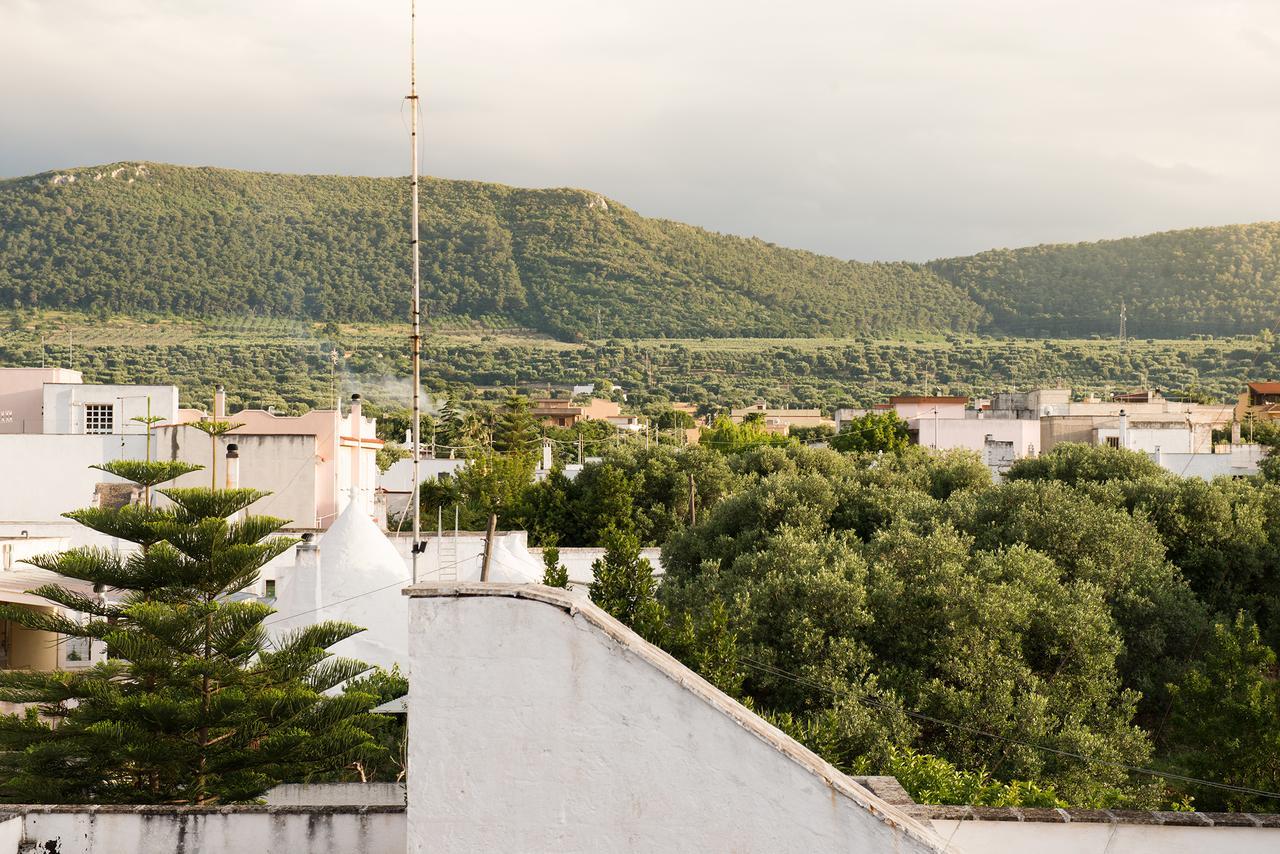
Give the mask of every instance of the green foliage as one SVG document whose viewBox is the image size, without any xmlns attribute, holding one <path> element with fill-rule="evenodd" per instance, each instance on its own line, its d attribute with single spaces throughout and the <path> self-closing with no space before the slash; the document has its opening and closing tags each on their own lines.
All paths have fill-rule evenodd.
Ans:
<svg viewBox="0 0 1280 854">
<path fill-rule="evenodd" d="M 1095 334 L 1111 337 L 1117 334 L 1121 305 L 1127 307 L 1128 333 L 1137 337 L 1180 337 L 1205 333 L 1225 335 L 1271 328 L 1275 319 L 1275 283 L 1280 272 L 1280 223 L 1258 223 L 1166 232 L 1128 239 L 986 251 L 971 257 L 934 261 L 927 268 L 964 290 L 990 313 L 993 326 L 1007 333 L 1034 336 L 1082 337 Z"/>
<path fill-rule="evenodd" d="M 1257 626 L 1242 613 L 1232 620 L 1220 619 L 1214 623 L 1202 658 L 1188 669 L 1178 684 L 1169 686 L 1174 698 L 1169 729 L 1170 765 L 1182 773 L 1232 785 L 1274 792 L 1280 790 L 1280 683 L 1277 679 L 1275 650 L 1262 643 Z M 1245 793 L 1192 785 L 1191 790 L 1200 809 L 1275 810 L 1274 800 Z"/>
<path fill-rule="evenodd" d="M 662 638 L 665 628 L 665 613 L 655 597 L 656 583 L 650 562 L 641 556 L 639 542 L 632 534 L 611 529 L 603 533 L 606 553 L 592 565 L 594 577 L 589 589 L 589 596 L 594 603 L 650 641 L 657 642 Z"/>
<path fill-rule="evenodd" d="M 368 668 L 359 662 L 331 658 L 325 649 L 360 631 L 358 627 L 334 622 L 315 624 L 270 644 L 266 627 L 273 610 L 255 601 L 231 598 L 257 580 L 258 569 L 293 543 L 285 538 L 268 539 L 280 520 L 250 516 L 232 524 L 225 519 L 263 495 L 252 490 L 167 489 L 173 508 L 129 507 L 68 514 L 100 532 L 139 543 L 143 548 L 125 559 L 105 550 L 83 548 L 37 558 L 36 565 L 111 592 L 104 601 L 52 583 L 34 593 L 88 617 L 84 622 L 17 606 L 3 606 L 2 617 L 30 628 L 105 643 L 110 659 L 79 672 L 0 671 L 0 700 L 34 704 L 40 715 L 0 717 L 0 799 L 30 803 L 234 803 L 254 800 L 275 783 L 342 766 L 369 749 L 371 722 L 365 713 L 375 698 L 355 691 L 328 697 L 324 692 Z M 118 468 L 152 483 L 163 464 Z"/>
<path fill-rule="evenodd" d="M 608 452 L 599 464 L 587 465 L 572 482 L 556 469 L 546 478 L 525 491 L 513 520 L 530 532 L 534 542 L 543 542 L 548 535 L 554 535 L 560 543 L 582 546 L 602 544 L 602 533 L 609 529 L 630 531 L 646 546 L 658 545 L 689 520 L 690 480 L 698 509 L 713 506 L 729 488 L 733 477 L 725 456 L 698 446 L 676 448 L 671 446 L 638 447 L 621 446 Z"/>
<path fill-rule="evenodd" d="M 760 419 L 747 418 L 741 423 L 734 423 L 728 416 L 720 415 L 702 432 L 699 440 L 700 444 L 726 454 L 737 453 L 749 448 L 766 445 L 777 446 L 796 444 L 796 440 L 785 435 L 768 431 Z"/>
<path fill-rule="evenodd" d="M 1052 787 L 1042 787 L 1024 780 L 997 781 L 987 771 L 964 771 L 940 757 L 920 753 L 910 748 L 898 748 L 890 746 L 886 763 L 875 766 L 865 763 L 859 773 L 893 775 L 918 803 L 937 804 L 958 804 L 990 806 L 1051 807 L 1068 806 L 1057 795 Z"/>
<path fill-rule="evenodd" d="M 90 468 L 103 471 L 144 487 L 148 487 L 173 480 L 185 474 L 201 470 L 203 466 L 191 464 L 180 461 L 155 461 L 149 462 L 133 460 L 117 460 L 98 465 L 89 466 Z"/>
<path fill-rule="evenodd" d="M 1089 445 L 1073 443 L 1057 444 L 1051 451 L 1036 457 L 1023 458 L 1015 462 L 1006 476 L 1008 480 L 1054 480 L 1073 485 L 1089 482 L 1102 483 L 1113 480 L 1131 480 L 1143 478 L 1157 478 L 1165 475 L 1165 471 L 1145 454 L 1104 445 Z"/>
<path fill-rule="evenodd" d="M 410 455 L 408 450 L 404 446 L 392 439 L 385 439 L 383 445 L 376 451 L 376 464 L 380 472 L 386 473 L 396 462 L 405 459 L 409 459 Z"/>
<path fill-rule="evenodd" d="M 376 714 L 365 717 L 365 727 L 371 734 L 372 740 L 361 747 L 347 765 L 340 770 L 309 774 L 305 781 L 311 783 L 334 782 L 402 782 L 407 771 L 407 718 L 403 715 Z M 408 680 L 395 665 L 390 671 L 377 667 L 345 683 L 342 688 L 343 694 L 355 697 L 372 697 L 374 707 L 406 696 L 409 689 Z"/>
<path fill-rule="evenodd" d="M 638 215 L 583 189 L 525 190 L 490 184 L 426 178 L 420 228 L 424 298 L 433 316 L 496 317 L 566 339 L 622 335 L 679 336 L 775 336 L 903 330 L 966 331 L 976 328 L 984 312 L 958 289 L 917 264 L 848 262 Z M 15 308 L 73 307 L 87 311 L 196 315 L 233 314 L 350 321 L 399 319 L 408 316 L 407 257 L 402 250 L 410 210 L 399 179 L 274 175 L 150 164 L 111 165 L 70 170 L 76 183 L 54 184 L 49 174 L 0 182 L 0 220 L 7 224 L 0 246 L 0 305 Z"/>
<path fill-rule="evenodd" d="M 562 588 L 568 588 L 569 578 L 567 568 L 559 560 L 559 549 L 553 544 L 543 546 L 542 556 L 545 568 L 542 583 L 547 586 Z"/>
<path fill-rule="evenodd" d="M 1106 806 L 1152 807 L 1204 797 L 1196 788 L 1127 773 L 1121 765 L 1163 766 L 1215 780 L 1229 776 L 1212 751 L 1201 751 L 1194 773 L 1163 724 L 1183 674 L 1218 666 L 1205 661 L 1206 614 L 1242 607 L 1266 621 L 1253 635 L 1252 672 L 1274 679 L 1263 657 L 1276 610 L 1280 503 L 1268 482 L 1225 479 L 1212 484 L 1151 472 L 1127 455 L 1114 455 L 1048 468 L 1038 476 L 996 485 L 969 454 L 934 454 L 918 448 L 882 457 L 764 446 L 731 457 L 735 483 L 695 526 L 677 529 L 664 545 L 665 580 L 657 596 L 668 612 L 668 648 L 700 672 L 715 673 L 715 657 L 699 656 L 681 626 L 723 608 L 723 653 L 739 697 L 842 768 L 920 776 L 912 785 L 940 799 Z M 1230 742 L 1242 768 L 1269 769 L 1275 749 L 1264 732 Z M 1259 722 L 1267 702 L 1248 704 L 1263 682 L 1238 679 L 1254 691 L 1222 712 Z M 1179 736 L 1189 755 L 1197 737 Z"/>
<path fill-rule="evenodd" d="M 892 410 L 881 412 L 869 412 L 843 426 L 841 432 L 829 440 L 829 445 L 836 450 L 844 452 L 897 452 L 905 449 L 909 444 L 908 424 Z"/>
<path fill-rule="evenodd" d="M 528 399 L 518 394 L 510 394 L 497 414 L 493 432 L 493 448 L 500 453 L 533 453 L 537 448 L 541 432 L 537 420 L 533 417 Z"/>
</svg>

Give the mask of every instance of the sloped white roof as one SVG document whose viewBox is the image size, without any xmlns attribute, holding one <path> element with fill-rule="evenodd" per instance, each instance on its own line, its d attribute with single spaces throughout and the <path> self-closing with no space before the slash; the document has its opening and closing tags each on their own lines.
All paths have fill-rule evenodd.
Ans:
<svg viewBox="0 0 1280 854">
<path fill-rule="evenodd" d="M 410 573 L 398 551 L 357 503 L 353 501 L 320 539 L 318 572 L 302 562 L 284 573 L 278 584 L 277 609 L 281 617 L 276 624 L 280 633 L 326 620 L 344 621 L 363 627 L 364 631 L 330 648 L 335 655 L 353 658 L 389 669 L 396 664 L 407 671 L 407 603 L 400 590 L 411 582 Z"/>
</svg>

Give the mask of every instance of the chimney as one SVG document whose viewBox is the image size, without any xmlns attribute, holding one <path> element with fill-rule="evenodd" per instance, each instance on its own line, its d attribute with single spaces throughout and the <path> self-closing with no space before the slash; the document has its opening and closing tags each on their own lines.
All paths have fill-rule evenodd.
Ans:
<svg viewBox="0 0 1280 854">
<path fill-rule="evenodd" d="M 1241 425 L 1239 421 L 1233 421 L 1231 428 L 1231 444 L 1234 445 L 1240 444 L 1242 439 L 1241 432 Z"/>
<path fill-rule="evenodd" d="M 552 442 L 548 439 L 544 439 L 542 447 L 542 452 L 541 469 L 545 471 L 549 471 L 553 465 Z"/>
<path fill-rule="evenodd" d="M 350 413 L 355 446 L 351 469 L 351 495 L 353 501 L 362 501 L 361 488 L 362 434 L 362 409 L 361 394 L 351 394 L 350 401 Z"/>
<path fill-rule="evenodd" d="M 238 448 L 237 444 L 233 443 L 226 446 L 226 489 L 238 489 L 240 485 L 240 468 Z"/>
<path fill-rule="evenodd" d="M 216 387 L 214 395 L 213 416 L 214 420 L 223 420 L 226 415 L 226 403 L 225 388 L 221 385 Z"/>
<path fill-rule="evenodd" d="M 1124 449 L 1128 448 L 1128 417 L 1125 410 L 1121 409 L 1119 413 L 1119 435 L 1118 442 L 1120 448 Z"/>
</svg>

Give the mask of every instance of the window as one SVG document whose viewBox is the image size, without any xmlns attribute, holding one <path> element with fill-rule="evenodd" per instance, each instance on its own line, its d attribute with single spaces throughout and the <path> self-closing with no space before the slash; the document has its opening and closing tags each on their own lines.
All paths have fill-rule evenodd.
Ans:
<svg viewBox="0 0 1280 854">
<path fill-rule="evenodd" d="M 1112 437 L 1107 437 L 1106 440 L 1107 445 L 1112 448 L 1120 448 L 1120 441 L 1118 436 L 1114 436 Z"/>
<path fill-rule="evenodd" d="M 265 581 L 265 594 L 266 598 L 276 598 L 276 581 L 269 579 Z"/>
<path fill-rule="evenodd" d="M 85 426 L 84 433 L 89 434 L 112 434 L 114 429 L 114 404 L 85 404 L 84 410 L 85 416 Z"/>
</svg>

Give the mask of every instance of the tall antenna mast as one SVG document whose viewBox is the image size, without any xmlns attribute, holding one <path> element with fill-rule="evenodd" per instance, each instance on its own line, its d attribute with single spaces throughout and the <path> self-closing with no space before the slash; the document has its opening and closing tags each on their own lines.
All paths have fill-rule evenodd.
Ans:
<svg viewBox="0 0 1280 854">
<path fill-rule="evenodd" d="M 412 268 L 412 334 L 411 339 L 413 382 L 412 399 L 412 447 L 411 452 L 413 485 L 410 498 L 412 506 L 412 541 L 411 576 L 414 584 L 418 581 L 418 566 L 421 547 L 421 527 L 419 493 L 420 484 L 421 358 L 421 318 L 419 228 L 419 155 L 418 136 L 419 104 L 416 89 L 416 0 L 411 0 L 411 58 L 410 93 L 407 98 L 411 107 L 411 137 L 412 159 L 411 192 L 412 203 L 411 224 Z"/>
<path fill-rule="evenodd" d="M 1120 309 L 1119 332 L 1119 338 L 1123 349 L 1126 338 L 1126 325 L 1127 315 L 1126 304 L 1122 297 Z"/>
</svg>

